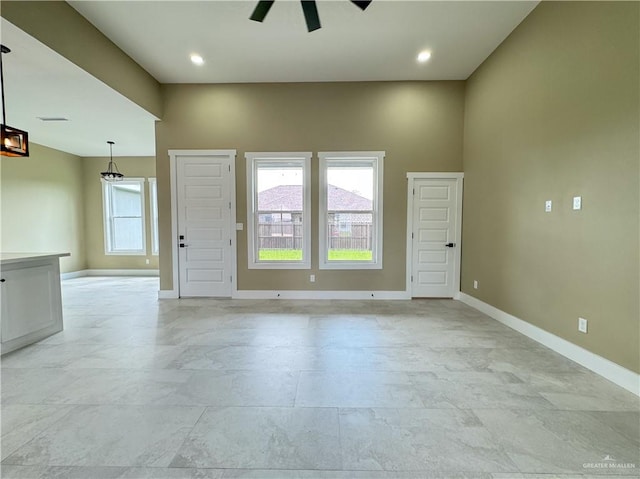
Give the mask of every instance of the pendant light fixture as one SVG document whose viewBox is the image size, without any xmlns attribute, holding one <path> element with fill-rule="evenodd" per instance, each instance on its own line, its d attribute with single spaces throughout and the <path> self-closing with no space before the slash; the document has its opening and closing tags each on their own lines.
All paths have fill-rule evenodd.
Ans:
<svg viewBox="0 0 640 479">
<path fill-rule="evenodd" d="M 2 59 L 3 55 L 11 51 L 7 46 L 0 45 L 1 54 L 0 55 L 0 77 L 2 101 L 2 123 L 0 126 L 0 154 L 3 156 L 12 156 L 29 157 L 28 146 L 28 132 L 6 125 L 6 113 L 4 87 L 3 64 Z"/>
<path fill-rule="evenodd" d="M 112 152 L 112 148 L 115 142 L 112 141 L 106 141 L 109 145 L 110 151 L 110 158 L 107 170 L 100 173 L 102 179 L 106 181 L 110 182 L 123 181 L 124 175 L 120 173 L 117 166 L 113 160 Z"/>
</svg>

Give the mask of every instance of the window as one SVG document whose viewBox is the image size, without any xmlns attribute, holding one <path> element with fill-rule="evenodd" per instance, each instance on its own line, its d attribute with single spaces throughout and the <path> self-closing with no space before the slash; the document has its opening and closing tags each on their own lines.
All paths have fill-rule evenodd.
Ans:
<svg viewBox="0 0 640 479">
<path fill-rule="evenodd" d="M 109 182 L 103 181 L 103 196 L 105 243 L 105 254 L 132 255 L 146 255 L 144 205 L 144 179 L 129 178 L 118 182 Z"/>
<path fill-rule="evenodd" d="M 270 269 L 310 269 L 310 151 L 300 153 L 246 153 L 247 167 L 247 177 L 248 267 Z"/>
<path fill-rule="evenodd" d="M 382 218 L 383 164 L 384 152 L 319 152 L 320 161 L 319 248 L 319 269 L 382 269 Z"/>
<path fill-rule="evenodd" d="M 151 220 L 152 252 L 153 255 L 158 255 L 159 253 L 158 217 L 157 196 L 157 183 L 156 178 L 148 178 L 149 186 L 149 196 L 150 204 Z"/>
</svg>

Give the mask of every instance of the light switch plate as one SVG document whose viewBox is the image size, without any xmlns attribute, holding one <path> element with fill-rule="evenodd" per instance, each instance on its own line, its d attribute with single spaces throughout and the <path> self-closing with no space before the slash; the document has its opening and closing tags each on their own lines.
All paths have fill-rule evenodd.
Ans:
<svg viewBox="0 0 640 479">
<path fill-rule="evenodd" d="M 551 212 L 552 210 L 552 202 L 551 200 L 547 200 L 545 203 L 545 212 Z"/>
<path fill-rule="evenodd" d="M 245 228 L 244 227 L 243 223 L 236 223 L 236 229 L 237 231 L 241 231 Z"/>
<path fill-rule="evenodd" d="M 576 196 L 574 197 L 573 198 L 573 210 L 581 210 L 581 196 Z"/>
</svg>

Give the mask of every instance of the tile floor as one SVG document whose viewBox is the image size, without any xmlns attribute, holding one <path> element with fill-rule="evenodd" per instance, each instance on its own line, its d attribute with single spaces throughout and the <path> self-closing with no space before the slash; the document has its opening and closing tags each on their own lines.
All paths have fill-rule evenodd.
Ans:
<svg viewBox="0 0 640 479">
<path fill-rule="evenodd" d="M 157 278 L 82 278 L 63 282 L 65 331 L 2 358 L 2 478 L 153 479 L 176 478 L 355 479 L 482 478 L 490 479 L 569 478 L 640 475 L 640 399 L 598 376 L 458 302 L 445 300 L 391 301 L 325 301 L 157 300 Z"/>
</svg>

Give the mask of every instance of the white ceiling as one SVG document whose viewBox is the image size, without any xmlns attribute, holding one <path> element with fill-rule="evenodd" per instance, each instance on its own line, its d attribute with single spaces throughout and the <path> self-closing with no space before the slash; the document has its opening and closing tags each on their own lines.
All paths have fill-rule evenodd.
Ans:
<svg viewBox="0 0 640 479">
<path fill-rule="evenodd" d="M 258 0 L 210 1 L 68 1 L 71 5 L 157 79 L 163 83 L 305 82 L 314 81 L 429 80 L 465 80 L 539 2 L 528 1 L 418 1 L 374 0 L 364 12 L 347 0 L 321 0 L 317 2 L 322 28 L 308 34 L 299 1 L 276 0 L 263 24 L 248 19 Z M 415 59 L 418 52 L 425 49 L 432 50 L 432 58 L 427 64 L 418 64 Z M 188 56 L 197 51 L 207 62 L 201 68 L 191 65 Z"/>
<path fill-rule="evenodd" d="M 296 82 L 302 81 L 465 80 L 526 16 L 537 5 L 538 1 L 417 1 L 375 0 L 364 12 L 346 0 L 319 0 L 318 7 L 322 29 L 307 33 L 299 1 L 277 0 L 263 23 L 248 20 L 258 0 L 214 1 L 210 0 L 192 1 L 89 1 L 67 2 L 162 83 Z M 115 141 L 114 156 L 150 156 L 155 155 L 154 116 L 2 18 L 0 35 L 2 43 L 12 49 L 12 53 L 3 56 L 8 125 L 29 131 L 30 141 L 82 156 L 107 156 L 107 140 Z M 414 61 L 418 52 L 426 49 L 432 52 L 432 59 L 423 65 Z M 193 66 L 188 57 L 195 51 L 206 59 L 202 67 Z M 43 116 L 67 117 L 71 121 L 60 123 L 43 122 L 36 118 Z"/>
<path fill-rule="evenodd" d="M 115 141 L 114 156 L 153 156 L 155 151 L 154 129 L 155 117 L 140 107 L 4 19 L 1 20 L 1 42 L 13 51 L 3 56 L 7 124 L 29 132 L 29 141 L 81 156 L 109 156 L 107 140 Z M 37 117 L 62 117 L 70 119 L 65 122 L 43 122 Z"/>
</svg>

